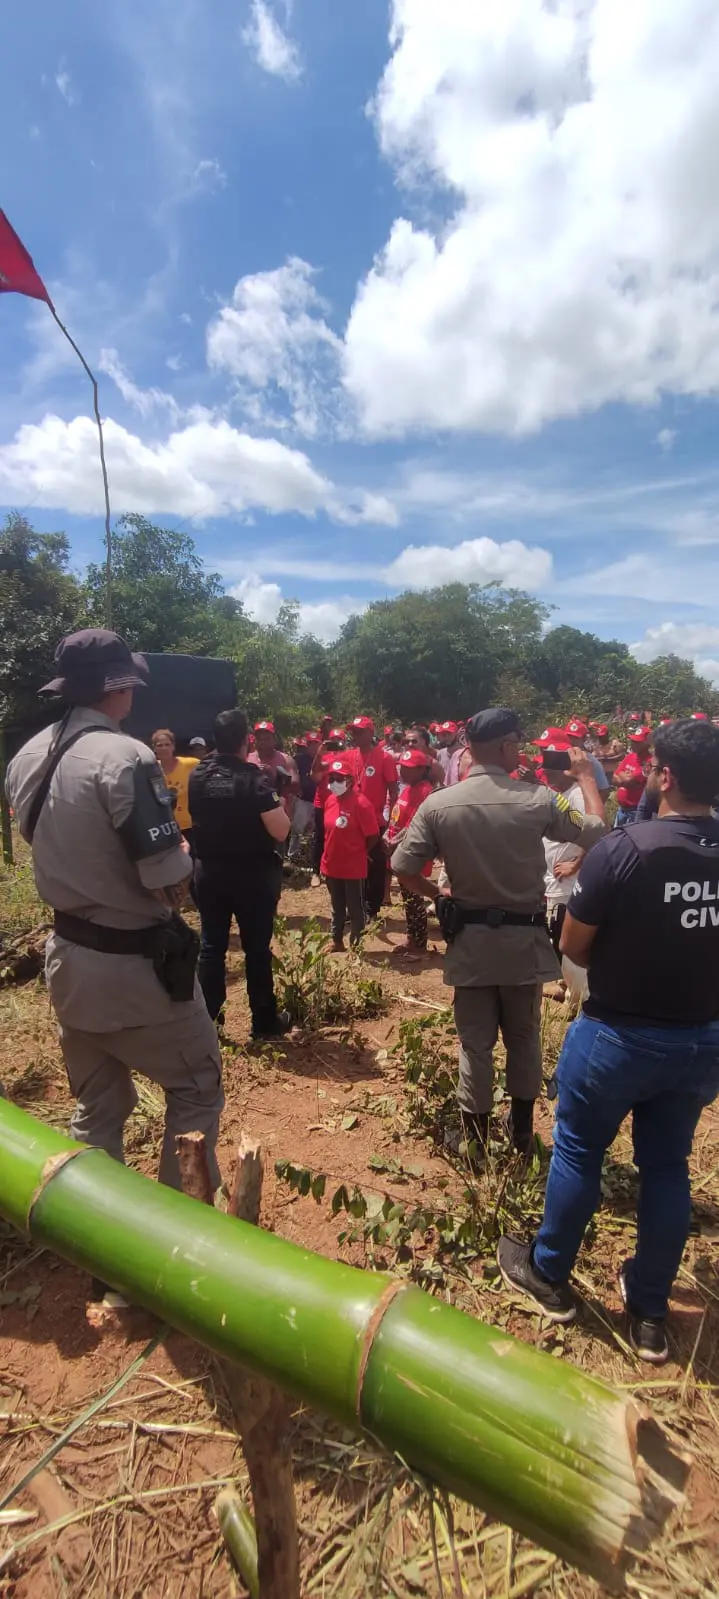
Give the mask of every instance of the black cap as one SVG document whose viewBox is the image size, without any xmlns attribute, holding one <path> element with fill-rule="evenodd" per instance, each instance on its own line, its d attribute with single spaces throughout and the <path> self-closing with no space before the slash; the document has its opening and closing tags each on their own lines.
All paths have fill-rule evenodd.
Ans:
<svg viewBox="0 0 719 1599">
<path fill-rule="evenodd" d="M 149 670 L 144 656 L 132 653 L 126 643 L 114 632 L 104 629 L 86 629 L 62 638 L 55 652 L 55 661 L 59 674 L 39 691 L 44 695 L 58 695 L 71 704 L 93 704 L 111 691 L 145 686 L 149 676 Z"/>
<path fill-rule="evenodd" d="M 481 744 L 516 736 L 521 740 L 523 736 L 519 716 L 514 712 L 505 708 L 490 708 L 475 714 L 466 724 L 466 731 L 469 742 L 473 744 Z"/>
</svg>

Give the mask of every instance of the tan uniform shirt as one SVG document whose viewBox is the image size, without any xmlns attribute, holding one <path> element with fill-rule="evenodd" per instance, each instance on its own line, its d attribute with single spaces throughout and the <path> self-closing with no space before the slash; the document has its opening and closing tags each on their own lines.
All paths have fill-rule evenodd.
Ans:
<svg viewBox="0 0 719 1599">
<path fill-rule="evenodd" d="M 428 796 L 416 813 L 405 838 L 392 857 L 392 868 L 399 874 L 418 874 L 429 859 L 443 858 L 454 898 L 466 909 L 498 908 L 525 914 L 540 912 L 544 907 L 545 837 L 560 842 L 576 842 L 586 850 L 602 836 L 606 827 L 601 819 L 581 816 L 561 797 L 542 785 L 532 786 L 511 779 L 501 768 L 474 765 L 466 781 Z M 540 927 L 503 927 L 494 929 L 481 925 L 467 925 L 447 949 L 443 981 L 458 988 L 544 982 L 558 975 L 558 965 L 546 931 Z"/>
<path fill-rule="evenodd" d="M 152 750 L 123 732 L 106 716 L 87 708 L 76 708 L 65 726 L 63 741 L 82 725 L 106 727 L 107 731 L 88 733 L 65 753 L 54 774 L 33 839 L 33 867 L 39 895 L 53 908 L 114 928 L 141 928 L 163 920 L 167 915 L 150 890 L 178 883 L 189 874 L 188 856 L 176 845 L 145 860 L 132 861 L 117 831 L 129 817 L 134 803 L 134 770 L 139 761 L 159 770 Z M 51 999 L 61 1024 L 89 1032 L 105 1032 L 160 1023 L 192 1008 L 172 1001 L 156 977 L 151 961 L 140 955 L 111 955 L 77 946 L 52 934 L 47 945 L 46 973 Z M 49 748 L 57 732 L 57 724 L 41 731 L 20 750 L 8 767 L 6 789 L 21 831 L 26 838 L 32 801 L 46 769 Z"/>
</svg>

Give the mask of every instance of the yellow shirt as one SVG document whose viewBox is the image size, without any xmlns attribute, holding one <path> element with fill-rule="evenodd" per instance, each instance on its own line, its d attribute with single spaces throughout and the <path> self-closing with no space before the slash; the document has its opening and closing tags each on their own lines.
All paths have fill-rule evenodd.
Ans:
<svg viewBox="0 0 719 1599">
<path fill-rule="evenodd" d="M 185 757 L 177 757 L 171 772 L 163 772 L 167 788 L 175 798 L 174 816 L 178 826 L 183 832 L 192 826 L 188 802 L 188 790 L 189 780 L 192 770 L 199 764 L 197 758 Z"/>
</svg>

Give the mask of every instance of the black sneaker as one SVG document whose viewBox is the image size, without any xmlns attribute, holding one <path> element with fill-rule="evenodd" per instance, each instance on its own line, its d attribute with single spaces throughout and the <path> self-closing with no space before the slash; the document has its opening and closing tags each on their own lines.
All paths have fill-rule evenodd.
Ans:
<svg viewBox="0 0 719 1599">
<path fill-rule="evenodd" d="M 640 1359 L 656 1365 L 665 1363 L 669 1355 L 669 1351 L 664 1318 L 646 1318 L 633 1311 L 629 1303 L 626 1274 L 629 1261 L 625 1261 L 619 1271 L 619 1284 L 621 1296 L 628 1318 L 628 1339 L 630 1346 Z"/>
<path fill-rule="evenodd" d="M 532 1263 L 532 1247 L 507 1237 L 501 1237 L 496 1256 L 501 1274 L 506 1286 L 519 1292 L 531 1300 L 535 1307 L 548 1319 L 556 1322 L 567 1323 L 574 1320 L 576 1313 L 574 1298 L 568 1284 L 554 1285 L 539 1275 Z"/>
<path fill-rule="evenodd" d="M 252 1041 L 257 1042 L 269 1041 L 285 1036 L 290 1030 L 292 1026 L 292 1020 L 289 1011 L 279 1011 L 273 1023 L 253 1025 L 252 1032 Z"/>
</svg>

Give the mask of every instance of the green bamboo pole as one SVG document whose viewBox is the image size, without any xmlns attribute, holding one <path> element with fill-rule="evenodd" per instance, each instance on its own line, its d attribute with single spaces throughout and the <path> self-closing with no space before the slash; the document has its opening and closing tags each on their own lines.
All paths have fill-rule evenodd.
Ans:
<svg viewBox="0 0 719 1599">
<path fill-rule="evenodd" d="M 273 1379 L 294 1395 L 350 1426 L 361 1427 L 434 1482 L 498 1517 L 542 1545 L 610 1582 L 633 1551 L 651 1542 L 681 1498 L 688 1465 L 644 1411 L 592 1378 L 388 1275 L 370 1273 L 321 1257 L 151 1181 L 111 1160 L 105 1153 L 73 1142 L 5 1101 L 0 1101 L 0 1212 L 33 1240 L 100 1278 L 217 1352 Z"/>
</svg>

